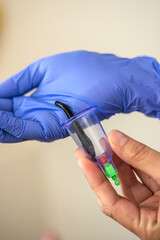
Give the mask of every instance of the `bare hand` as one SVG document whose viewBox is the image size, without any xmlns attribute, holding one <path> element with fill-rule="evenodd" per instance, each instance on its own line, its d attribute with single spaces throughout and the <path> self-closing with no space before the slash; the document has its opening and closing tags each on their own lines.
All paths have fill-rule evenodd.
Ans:
<svg viewBox="0 0 160 240">
<path fill-rule="evenodd" d="M 96 165 L 84 157 L 84 156 L 78 148 L 76 151 L 76 156 L 81 167 L 87 179 L 97 198 L 101 211 L 108 216 L 112 218 L 144 240 L 160 240 L 160 153 L 140 143 L 116 130 L 114 130 L 109 135 L 109 140 L 114 152 L 113 159 L 119 171 L 118 177 L 121 182 L 121 186 L 124 197 L 118 195 L 108 180 Z M 137 179 L 135 173 L 141 179 L 142 183 Z"/>
</svg>

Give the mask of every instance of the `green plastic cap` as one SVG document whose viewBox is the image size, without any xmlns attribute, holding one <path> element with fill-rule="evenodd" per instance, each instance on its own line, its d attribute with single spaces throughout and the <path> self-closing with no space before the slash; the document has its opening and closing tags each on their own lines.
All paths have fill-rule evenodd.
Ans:
<svg viewBox="0 0 160 240">
<path fill-rule="evenodd" d="M 118 180 L 116 175 L 111 178 L 114 180 L 116 186 L 120 185 L 120 181 Z"/>
</svg>

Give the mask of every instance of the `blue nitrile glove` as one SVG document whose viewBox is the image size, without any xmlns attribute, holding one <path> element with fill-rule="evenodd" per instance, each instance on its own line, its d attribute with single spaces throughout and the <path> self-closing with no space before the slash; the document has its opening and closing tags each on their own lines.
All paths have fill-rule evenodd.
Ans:
<svg viewBox="0 0 160 240">
<path fill-rule="evenodd" d="M 17 142 L 27 140 L 52 141 L 67 136 L 61 132 L 60 126 L 67 118 L 64 112 L 54 104 L 56 100 L 63 102 L 71 107 L 71 109 L 75 114 L 91 106 L 97 106 L 98 110 L 102 113 L 101 119 L 108 118 L 116 113 L 127 113 L 135 111 L 139 111 L 149 116 L 156 117 L 160 117 L 160 70 L 159 65 L 155 59 L 147 57 L 139 57 L 131 59 L 125 58 L 120 58 L 114 55 L 108 54 L 101 54 L 93 52 L 79 51 L 55 55 L 42 59 L 32 64 L 17 74 L 11 77 L 4 82 L 0 84 L 0 142 Z M 34 88 L 38 88 L 29 97 L 23 95 Z"/>
</svg>

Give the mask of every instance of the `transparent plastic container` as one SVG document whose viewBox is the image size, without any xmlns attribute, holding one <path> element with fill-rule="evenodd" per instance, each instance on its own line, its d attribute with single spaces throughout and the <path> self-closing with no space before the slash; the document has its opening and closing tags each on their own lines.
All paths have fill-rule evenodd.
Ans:
<svg viewBox="0 0 160 240">
<path fill-rule="evenodd" d="M 87 158 L 96 163 L 102 170 L 106 176 L 113 179 L 116 185 L 119 185 L 120 183 L 116 175 L 118 172 L 116 167 L 112 159 L 112 150 L 110 145 L 106 134 L 102 126 L 98 117 L 98 113 L 96 109 L 96 107 L 91 107 L 70 118 L 66 121 L 64 123 L 62 126 L 62 130 L 67 130 L 70 135 L 81 150 Z"/>
</svg>

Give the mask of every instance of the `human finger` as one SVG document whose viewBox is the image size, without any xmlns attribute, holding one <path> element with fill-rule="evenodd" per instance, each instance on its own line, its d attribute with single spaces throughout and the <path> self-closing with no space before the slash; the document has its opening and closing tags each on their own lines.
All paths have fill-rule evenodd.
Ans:
<svg viewBox="0 0 160 240">
<path fill-rule="evenodd" d="M 118 177 L 121 183 L 121 186 L 124 196 L 134 203 L 138 204 L 142 202 L 149 197 L 152 196 L 152 191 L 150 190 L 144 185 L 138 181 L 131 167 L 123 161 L 115 154 L 114 153 L 113 158 L 114 162 L 118 170 Z M 77 149 L 75 153 L 77 158 L 83 158 L 84 156 L 82 152 L 78 149 Z"/>
<path fill-rule="evenodd" d="M 154 193 L 160 190 L 160 185 L 151 177 L 147 174 L 140 170 L 136 169 L 134 169 L 134 170 L 137 175 L 141 180 L 143 184 L 144 184 Z"/>
<path fill-rule="evenodd" d="M 160 153 L 135 140 L 128 136 L 116 130 L 114 130 L 108 135 L 110 143 L 114 152 L 124 161 L 133 167 L 144 172 L 154 179 L 159 185 L 160 183 L 160 176 L 159 172 L 160 166 Z"/>
<path fill-rule="evenodd" d="M 126 197 L 131 201 L 134 203 L 139 205 L 139 204 L 147 199 L 151 196 L 152 196 L 153 192 L 147 187 L 138 180 L 134 172 L 132 167 L 123 161 L 115 154 L 113 154 L 113 159 L 116 166 L 118 170 L 118 179 L 120 180 L 121 184 L 121 188 L 124 195 Z"/>
<path fill-rule="evenodd" d="M 6 98 L 5 99 L 1 98 L 0 99 L 0 110 L 3 111 L 11 112 L 12 110 L 12 99 Z"/>
<path fill-rule="evenodd" d="M 80 150 L 76 150 L 76 156 L 78 159 L 79 164 L 87 180 L 94 192 L 96 196 L 99 200 L 100 208 L 102 212 L 111 217 L 118 222 L 127 228 L 131 231 L 135 232 L 139 219 L 139 211 L 137 207 L 132 203 L 126 199 L 117 194 L 116 192 L 110 183 L 106 178 L 99 168 L 92 162 L 81 155 Z M 127 214 L 129 210 L 130 214 Z"/>
<path fill-rule="evenodd" d="M 16 96 L 20 96 L 26 93 L 34 88 L 38 87 L 44 75 L 44 72 L 40 67 L 39 61 L 36 62 L 30 65 L 18 73 L 10 77 L 1 83 L 0 84 L 0 98 L 11 98 Z"/>
<path fill-rule="evenodd" d="M 24 139 L 22 138 L 17 138 L 13 136 L 13 135 L 6 132 L 1 129 L 0 130 L 0 143 L 16 143 L 24 141 Z"/>
<path fill-rule="evenodd" d="M 45 134 L 42 127 L 37 122 L 26 120 L 15 118 L 12 113 L 11 113 L 4 111 L 0 111 L 0 129 L 3 130 L 3 134 L 1 140 L 2 143 L 4 139 L 3 137 L 7 137 L 5 133 L 7 133 L 12 136 L 19 139 L 30 139 L 34 140 L 42 138 L 43 139 L 45 139 Z"/>
</svg>

